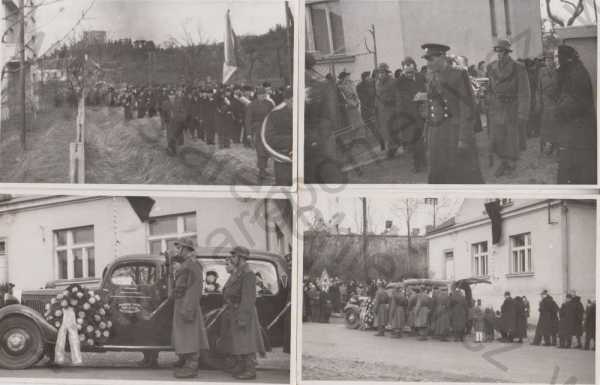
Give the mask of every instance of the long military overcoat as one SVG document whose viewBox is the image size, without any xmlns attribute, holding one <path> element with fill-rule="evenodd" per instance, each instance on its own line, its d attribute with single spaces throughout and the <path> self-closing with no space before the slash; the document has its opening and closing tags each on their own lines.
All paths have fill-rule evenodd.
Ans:
<svg viewBox="0 0 600 385">
<path fill-rule="evenodd" d="M 172 329 L 172 342 L 174 349 L 177 354 L 184 354 L 195 353 L 209 348 L 208 340 L 203 315 L 200 304 L 203 282 L 203 274 L 201 265 L 192 258 L 188 258 L 182 264 L 180 269 L 176 272 L 174 288 L 174 309 Z"/>
</svg>

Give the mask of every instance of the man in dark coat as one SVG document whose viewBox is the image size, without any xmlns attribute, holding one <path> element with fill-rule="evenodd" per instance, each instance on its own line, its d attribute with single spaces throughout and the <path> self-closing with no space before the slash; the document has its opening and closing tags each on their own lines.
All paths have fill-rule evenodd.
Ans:
<svg viewBox="0 0 600 385">
<path fill-rule="evenodd" d="M 305 75 L 306 81 L 305 104 L 305 143 L 304 147 L 305 161 L 305 183 L 346 183 L 346 177 L 341 170 L 341 164 L 338 158 L 334 131 L 340 128 L 340 118 L 338 109 L 337 90 L 335 83 L 323 78 L 313 68 L 316 62 L 312 55 L 306 53 L 306 70 Z"/>
<path fill-rule="evenodd" d="M 246 140 L 253 143 L 256 151 L 257 159 L 257 165 L 259 172 L 259 179 L 258 183 L 262 184 L 267 175 L 267 164 L 269 157 L 267 150 L 264 147 L 261 137 L 261 129 L 264 120 L 273 108 L 273 104 L 266 99 L 266 92 L 264 88 L 261 87 L 256 90 L 256 99 L 254 100 L 247 106 L 245 116 L 245 123 L 244 125 L 247 137 Z"/>
<path fill-rule="evenodd" d="M 414 100 L 418 93 L 426 93 L 425 77 L 418 72 L 416 64 L 412 58 L 408 57 L 403 62 L 403 72 L 396 82 L 397 89 L 395 119 L 393 119 L 392 135 L 402 135 L 405 141 L 411 148 L 413 155 L 413 171 L 416 173 L 425 168 L 426 162 L 424 135 L 424 128 L 425 122 L 419 110 L 419 101 Z"/>
<path fill-rule="evenodd" d="M 224 333 L 223 340 L 223 353 L 233 356 L 236 363 L 231 371 L 236 379 L 248 380 L 256 378 L 256 354 L 265 355 L 265 348 L 256 306 L 256 276 L 246 262 L 250 254 L 249 250 L 245 247 L 235 246 L 226 262 L 233 267 L 233 271 L 223 288 L 224 301 L 227 306 L 223 314 L 222 329 Z"/>
<path fill-rule="evenodd" d="M 370 72 L 366 71 L 361 74 L 361 80 L 356 87 L 356 92 L 360 101 L 361 116 L 365 124 L 377 139 L 382 149 L 384 148 L 385 144 L 377 128 L 375 103 L 376 97 L 375 80 L 370 76 Z"/>
<path fill-rule="evenodd" d="M 501 163 L 495 173 L 498 178 L 515 170 L 520 151 L 526 149 L 526 132 L 531 100 L 530 95 L 530 86 L 527 71 L 524 65 L 515 61 L 510 57 L 511 45 L 508 40 L 499 40 L 494 49 L 498 55 L 498 60 L 488 64 L 487 73 L 490 80 L 489 91 L 489 123 L 491 138 L 491 150 L 501 159 Z"/>
<path fill-rule="evenodd" d="M 311 322 L 318 322 L 321 318 L 321 311 L 320 292 L 318 288 L 314 283 L 310 282 L 309 285 L 309 289 L 307 293 L 308 300 L 310 312 L 310 318 Z"/>
<path fill-rule="evenodd" d="M 572 338 L 575 333 L 576 325 L 576 314 L 574 306 L 574 302 L 572 300 L 572 294 L 567 294 L 565 302 L 561 306 L 559 313 L 560 317 L 558 334 L 559 332 L 559 348 L 571 348 Z"/>
<path fill-rule="evenodd" d="M 273 109 L 266 119 L 265 126 L 265 138 L 266 144 L 274 151 L 292 159 L 293 141 L 293 88 L 287 87 L 284 91 L 284 98 L 283 102 Z M 282 160 L 274 158 L 275 185 L 280 186 L 292 186 L 292 163 Z"/>
<path fill-rule="evenodd" d="M 584 348 L 581 342 L 581 338 L 583 334 L 583 324 L 584 314 L 585 310 L 581 301 L 580 296 L 574 295 L 572 300 L 573 304 L 574 318 L 574 336 L 576 337 L 577 345 L 574 347 L 578 349 Z"/>
<path fill-rule="evenodd" d="M 376 86 L 376 102 L 377 120 L 379 135 L 383 140 L 385 148 L 388 150 L 388 156 L 393 156 L 399 146 L 395 137 L 390 132 L 390 123 L 396 109 L 396 80 L 391 76 L 391 72 L 387 63 L 380 63 L 378 67 L 378 72 Z"/>
<path fill-rule="evenodd" d="M 174 244 L 178 249 L 178 255 L 174 257 L 172 261 L 182 263 L 175 273 L 175 280 L 173 292 L 174 300 L 172 331 L 172 342 L 175 352 L 179 357 L 174 374 L 176 378 L 189 378 L 196 377 L 198 373 L 198 363 L 201 351 L 207 351 L 209 347 L 207 335 L 200 303 L 202 293 L 203 277 L 202 266 L 196 261 L 193 243 L 188 239 L 181 239 Z"/>
<path fill-rule="evenodd" d="M 534 338 L 533 345 L 540 345 L 543 336 L 544 346 L 556 346 L 556 337 L 558 325 L 558 314 L 559 308 L 553 298 L 549 295 L 547 290 L 543 290 L 541 294 L 541 300 L 539 304 L 539 317 L 536 329 L 536 334 Z"/>
<path fill-rule="evenodd" d="M 562 125 L 562 132 L 560 136 L 560 154 L 557 184 L 596 184 L 597 172 L 597 154 L 596 141 L 597 135 L 596 116 L 592 85 L 589 74 L 579 59 L 579 55 L 572 46 L 562 45 L 558 49 L 558 101 L 555 108 L 555 114 L 558 124 Z"/>
<path fill-rule="evenodd" d="M 513 337 L 518 339 L 517 342 L 521 343 L 523 342 L 523 338 L 527 338 L 527 321 L 526 310 L 525 305 L 521 297 L 518 296 L 514 298 L 516 322 L 515 323 L 515 332 Z"/>
<path fill-rule="evenodd" d="M 432 75 L 427 87 L 428 107 L 426 124 L 429 131 L 429 151 L 430 155 L 428 184 L 478 184 L 483 183 L 476 146 L 474 133 L 475 125 L 475 100 L 467 72 L 460 69 L 453 68 L 448 62 L 446 53 L 450 48 L 444 45 L 436 44 L 425 44 L 421 47 L 426 50 L 424 57 L 428 63 L 428 68 Z"/>
<path fill-rule="evenodd" d="M 504 295 L 505 299 L 501 307 L 500 329 L 502 336 L 502 342 L 512 342 L 515 336 L 516 328 L 516 308 L 514 300 L 511 296 L 510 292 L 506 291 Z"/>
<path fill-rule="evenodd" d="M 584 349 L 589 351 L 590 347 L 590 342 L 593 340 L 595 345 L 596 314 L 595 307 L 596 306 L 595 301 L 588 300 L 588 304 L 586 308 L 585 315 L 584 330 L 585 328 L 585 342 Z"/>
<path fill-rule="evenodd" d="M 454 341 L 463 341 L 466 327 L 468 311 L 468 307 L 466 298 L 460 289 L 455 288 L 450 298 L 451 314 L 451 326 L 453 331 L 454 337 Z"/>
<path fill-rule="evenodd" d="M 167 126 L 167 153 L 169 156 L 173 156 L 177 154 L 177 146 L 183 144 L 184 137 L 183 136 L 187 118 L 186 100 L 182 89 L 179 89 L 174 96 L 170 96 L 170 107 L 168 108 L 170 112 L 169 122 Z"/>
</svg>

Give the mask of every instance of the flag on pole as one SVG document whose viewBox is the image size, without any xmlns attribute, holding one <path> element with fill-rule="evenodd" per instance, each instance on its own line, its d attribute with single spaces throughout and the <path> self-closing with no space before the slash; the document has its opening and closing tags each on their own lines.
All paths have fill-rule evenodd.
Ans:
<svg viewBox="0 0 600 385">
<path fill-rule="evenodd" d="M 224 53 L 223 76 L 223 83 L 226 84 L 233 75 L 238 68 L 237 51 L 237 40 L 235 34 L 231 25 L 230 10 L 227 10 L 226 15 L 226 25 L 224 45 Z"/>
</svg>

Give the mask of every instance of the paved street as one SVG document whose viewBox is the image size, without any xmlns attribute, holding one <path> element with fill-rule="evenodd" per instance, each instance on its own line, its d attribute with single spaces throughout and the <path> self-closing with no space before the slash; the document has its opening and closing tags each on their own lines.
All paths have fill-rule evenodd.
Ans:
<svg viewBox="0 0 600 385">
<path fill-rule="evenodd" d="M 594 383 L 594 352 L 575 349 L 565 350 L 552 347 L 532 346 L 527 342 L 522 344 L 507 344 L 496 342 L 483 344 L 444 342 L 434 340 L 418 341 L 413 337 L 398 339 L 375 337 L 375 331 L 350 330 L 340 323 L 325 324 L 303 323 L 303 337 L 302 376 L 303 380 L 435 381 L 549 383 L 556 384 L 575 383 L 579 384 Z"/>
<path fill-rule="evenodd" d="M 500 163 L 497 157 L 494 166 L 489 167 L 489 140 L 486 131 L 476 135 L 481 169 L 485 183 L 490 184 L 555 184 L 558 170 L 558 164 L 556 158 L 548 157 L 539 153 L 539 138 L 529 138 L 527 150 L 521 153 L 517 168 L 512 175 L 497 177 L 494 174 Z M 348 173 L 349 183 L 358 183 L 388 184 L 401 183 L 406 184 L 413 183 L 427 183 L 428 171 L 426 170 L 416 173 L 412 172 L 413 166 L 412 154 L 410 152 L 398 153 L 393 159 L 387 159 L 381 151 L 376 148 L 370 152 L 362 154 L 360 162 L 369 164 L 353 170 Z M 380 157 L 375 162 L 371 161 L 377 157 Z M 371 159 L 370 164 L 367 159 Z"/>
<path fill-rule="evenodd" d="M 45 357 L 36 367 L 26 370 L 14 371 L 0 370 L 0 377 L 12 377 L 24 381 L 31 382 L 30 379 L 77 379 L 96 380 L 100 384 L 105 380 L 134 380 L 163 382 L 168 381 L 174 381 L 172 364 L 177 360 L 173 352 L 162 352 L 159 357 L 159 368 L 155 369 L 142 368 L 137 365 L 142 358 L 142 353 L 130 353 L 112 352 L 110 353 L 83 353 L 84 367 L 76 367 L 50 368 Z M 267 357 L 263 359 L 259 358 L 256 382 L 263 383 L 289 383 L 289 355 L 284 353 L 279 349 L 274 349 L 273 352 L 267 353 Z M 219 370 L 202 370 L 199 375 L 194 381 L 229 382 L 236 382 L 232 376 Z"/>
</svg>

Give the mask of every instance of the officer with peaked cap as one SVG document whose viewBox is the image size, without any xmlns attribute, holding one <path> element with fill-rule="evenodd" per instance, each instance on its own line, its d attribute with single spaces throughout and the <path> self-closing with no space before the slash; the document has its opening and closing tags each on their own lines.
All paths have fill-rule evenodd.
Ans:
<svg viewBox="0 0 600 385">
<path fill-rule="evenodd" d="M 489 90 L 489 108 L 488 121 L 491 137 L 491 151 L 501 159 L 501 163 L 495 173 L 496 177 L 511 173 L 515 170 L 520 151 L 526 149 L 526 130 L 530 107 L 530 86 L 527 71 L 524 65 L 513 60 L 510 55 L 512 51 L 511 44 L 508 40 L 499 40 L 493 49 L 498 54 L 498 60 L 494 61 L 488 65 L 487 72 L 490 81 Z"/>
<path fill-rule="evenodd" d="M 430 165 L 428 183 L 435 184 L 476 184 L 483 183 L 474 135 L 475 125 L 475 101 L 469 78 L 466 71 L 452 67 L 448 62 L 446 54 L 450 47 L 446 45 L 430 43 L 421 45 L 425 51 L 422 58 L 426 59 L 431 78 L 427 85 L 427 106 L 426 125 L 429 132 L 429 147 Z"/>
</svg>

